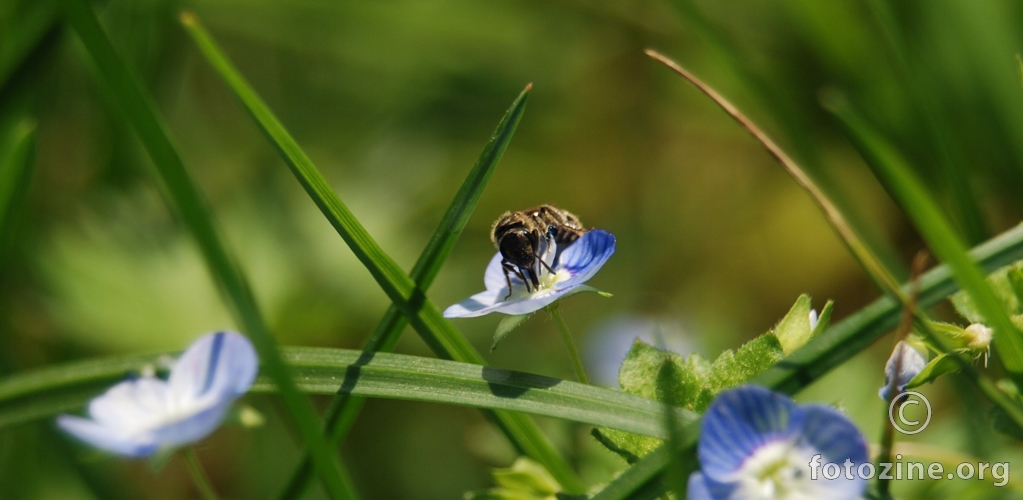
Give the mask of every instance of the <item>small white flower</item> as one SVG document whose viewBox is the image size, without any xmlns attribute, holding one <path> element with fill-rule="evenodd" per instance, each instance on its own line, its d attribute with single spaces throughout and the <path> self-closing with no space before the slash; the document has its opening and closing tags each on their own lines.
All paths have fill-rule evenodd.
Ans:
<svg viewBox="0 0 1023 500">
<path fill-rule="evenodd" d="M 810 309 L 809 316 L 810 331 L 812 332 L 816 329 L 818 322 L 818 312 L 814 309 Z"/>
<path fill-rule="evenodd" d="M 119 383 L 91 401 L 88 407 L 89 419 L 67 415 L 58 416 L 57 424 L 65 431 L 98 448 L 129 457 L 142 457 L 151 455 L 161 448 L 173 448 L 200 440 L 209 434 L 219 425 L 233 401 L 247 392 L 258 372 L 258 356 L 248 339 L 238 333 L 225 331 L 205 335 L 193 343 L 172 366 L 169 378 L 165 381 L 149 374 Z"/>
<path fill-rule="evenodd" d="M 989 349 L 993 336 L 992 329 L 980 323 L 974 323 L 965 328 L 965 332 L 969 334 L 967 348 L 974 350 L 980 351 Z"/>
</svg>

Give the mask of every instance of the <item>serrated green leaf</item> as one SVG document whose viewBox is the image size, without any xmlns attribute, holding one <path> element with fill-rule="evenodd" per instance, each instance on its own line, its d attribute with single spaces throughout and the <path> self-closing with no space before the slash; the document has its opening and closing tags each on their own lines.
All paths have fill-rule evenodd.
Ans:
<svg viewBox="0 0 1023 500">
<path fill-rule="evenodd" d="M 736 352 L 725 351 L 715 360 L 711 367 L 710 390 L 714 394 L 726 389 L 748 382 L 765 371 L 783 358 L 784 354 L 777 338 L 772 334 L 768 333 L 752 340 L 743 345 Z"/>
<path fill-rule="evenodd" d="M 497 347 L 498 343 L 504 339 L 508 334 L 530 318 L 533 314 L 524 314 L 522 315 L 507 315 L 502 318 L 495 331 L 492 345 L 490 350 L 492 351 Z"/>
<path fill-rule="evenodd" d="M 745 344 L 736 351 L 725 350 L 712 364 L 696 353 L 684 359 L 677 354 L 660 350 L 637 339 L 624 360 L 619 372 L 619 382 L 623 390 L 628 393 L 663 402 L 672 401 L 680 407 L 698 412 L 703 412 L 718 392 L 746 382 L 770 367 L 784 356 L 780 344 L 773 334 L 767 333 Z M 662 440 L 610 429 L 600 428 L 598 439 L 610 449 L 628 461 L 634 461 L 636 457 L 642 458 L 660 446 Z M 666 381 L 663 376 L 663 365 L 666 361 L 672 363 L 671 378 Z"/>
</svg>

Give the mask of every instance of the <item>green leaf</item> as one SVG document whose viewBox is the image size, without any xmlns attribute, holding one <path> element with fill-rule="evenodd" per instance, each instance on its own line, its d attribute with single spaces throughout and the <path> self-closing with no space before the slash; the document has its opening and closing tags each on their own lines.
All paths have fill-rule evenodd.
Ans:
<svg viewBox="0 0 1023 500">
<path fill-rule="evenodd" d="M 657 349 L 637 339 L 624 360 L 619 372 L 619 383 L 625 392 L 654 400 L 673 403 L 679 407 L 698 412 L 704 411 L 718 392 L 742 384 L 764 371 L 783 357 L 780 344 L 773 334 L 767 333 L 745 344 L 736 351 L 726 350 L 711 364 L 696 353 L 684 359 L 677 354 Z M 596 430 L 599 441 L 631 463 L 656 449 L 661 443 L 659 439 L 632 434 L 618 430 L 601 428 Z M 665 370 L 664 363 L 670 363 L 672 368 Z M 665 373 L 671 373 L 667 379 Z"/>
<path fill-rule="evenodd" d="M 519 457 L 510 468 L 493 469 L 492 475 L 497 486 L 486 491 L 468 493 L 465 498 L 471 500 L 561 500 L 576 499 L 585 500 L 585 495 L 577 496 L 561 494 L 561 487 L 549 472 L 537 463 L 524 457 Z"/>
<path fill-rule="evenodd" d="M 723 352 L 714 362 L 711 367 L 710 389 L 715 395 L 719 392 L 745 383 L 764 372 L 784 357 L 781 346 L 777 338 L 772 334 L 768 333 L 749 341 L 734 352 L 728 351 Z"/>
<path fill-rule="evenodd" d="M 811 298 L 806 294 L 801 294 L 790 310 L 776 325 L 772 331 L 782 347 L 785 354 L 789 354 L 803 345 L 810 339 L 812 332 L 809 316 L 811 309 Z"/>
<path fill-rule="evenodd" d="M 505 338 L 508 334 L 527 320 L 533 315 L 531 314 L 525 314 L 521 315 L 507 315 L 502 318 L 495 331 L 492 345 L 490 350 L 493 351 L 497 346 L 499 342 Z"/>
<path fill-rule="evenodd" d="M 829 325 L 834 304 L 833 300 L 828 300 L 818 316 L 818 323 L 811 333 L 810 339 L 814 338 L 826 331 Z"/>
<path fill-rule="evenodd" d="M 391 300 L 405 315 L 413 327 L 438 356 L 483 365 L 483 357 L 441 314 L 439 309 L 426 298 L 424 292 L 380 247 L 331 188 L 322 175 L 297 143 L 261 99 L 253 91 L 227 59 L 191 13 L 182 14 L 182 21 L 206 57 L 240 100 L 317 206 L 360 261 L 364 265 Z M 520 415 L 497 411 L 491 417 L 519 450 L 541 463 L 571 492 L 583 491 L 583 485 L 532 420 Z M 515 114 L 521 114 L 521 102 Z"/>
<path fill-rule="evenodd" d="M 996 348 L 1007 371 L 1023 378 L 1023 336 L 1013 324 L 1001 301 L 985 280 L 980 269 L 967 253 L 966 247 L 933 198 L 899 152 L 871 127 L 868 123 L 845 99 L 837 98 L 828 101 L 825 106 L 837 116 L 858 149 L 883 185 L 911 219 L 935 255 L 948 266 L 963 290 L 971 295 L 986 325 L 993 328 Z"/>
<path fill-rule="evenodd" d="M 295 421 L 297 429 L 311 452 L 316 469 L 332 498 L 353 498 L 353 494 L 344 480 L 336 454 L 328 446 L 320 430 L 311 404 L 298 390 L 277 350 L 275 341 L 264 323 L 247 282 L 222 243 L 207 204 L 189 175 L 180 155 L 170 139 L 155 107 L 136 77 L 120 59 L 86 0 L 64 0 L 66 19 L 80 38 L 95 63 L 101 81 L 108 87 L 152 159 L 166 191 L 183 223 L 192 233 L 238 324 L 249 335 L 260 355 L 262 364 L 281 387 L 282 399 Z"/>
<path fill-rule="evenodd" d="M 929 361 L 922 371 L 906 384 L 907 389 L 918 387 L 935 379 L 939 376 L 948 373 L 958 370 L 959 366 L 949 354 L 940 354 Z"/>
</svg>

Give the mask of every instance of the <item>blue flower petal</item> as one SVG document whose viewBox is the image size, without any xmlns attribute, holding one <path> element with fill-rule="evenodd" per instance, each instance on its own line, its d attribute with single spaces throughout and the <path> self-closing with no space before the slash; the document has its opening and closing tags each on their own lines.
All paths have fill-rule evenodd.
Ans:
<svg viewBox="0 0 1023 500">
<path fill-rule="evenodd" d="M 789 439 L 796 435 L 801 425 L 800 413 L 797 406 L 786 397 L 758 386 L 743 386 L 719 394 L 708 410 L 703 420 L 698 448 L 698 454 L 704 475 L 715 481 L 725 482 L 754 451 L 766 443 L 780 439 Z"/>
<path fill-rule="evenodd" d="M 571 279 L 559 284 L 559 288 L 571 288 L 579 285 L 591 279 L 614 253 L 616 248 L 616 240 L 613 234 L 600 229 L 592 229 L 586 233 L 574 243 L 566 248 L 558 257 L 555 269 L 568 271 L 572 275 Z"/>
<path fill-rule="evenodd" d="M 803 415 L 803 425 L 800 436 L 800 442 L 821 455 L 820 464 L 835 463 L 841 467 L 842 473 L 835 479 L 827 479 L 820 471 L 813 483 L 818 497 L 839 500 L 854 500 L 861 497 L 867 485 L 866 481 L 855 470 L 862 464 L 868 462 L 868 448 L 863 436 L 851 421 L 844 415 L 835 409 L 821 405 L 810 405 L 799 409 Z M 847 477 L 845 463 L 847 459 L 852 463 L 851 480 Z"/>
<path fill-rule="evenodd" d="M 503 303 L 502 298 L 507 294 L 506 290 L 489 290 L 476 294 L 463 301 L 448 307 L 443 313 L 443 316 L 447 318 L 468 317 L 475 317 L 480 316 L 494 312 L 499 305 Z"/>
<path fill-rule="evenodd" d="M 230 408 L 233 398 L 219 402 L 211 407 L 193 414 L 181 420 L 173 422 L 152 431 L 161 447 L 177 447 L 198 441 L 208 436 L 218 427 Z"/>
<path fill-rule="evenodd" d="M 830 407 L 822 405 L 809 405 L 799 409 L 802 414 L 802 428 L 800 432 L 800 441 L 808 444 L 820 453 L 824 462 L 833 462 L 841 464 L 847 459 L 858 465 L 867 461 L 868 457 L 867 445 L 858 429 L 845 415 Z"/>
<path fill-rule="evenodd" d="M 894 377 L 896 392 L 901 393 L 907 384 L 927 366 L 927 359 L 917 350 L 904 341 L 899 341 L 886 364 L 885 371 L 886 376 L 884 385 L 880 388 L 878 393 L 880 398 L 887 401 L 890 396 L 890 383 Z M 898 365 L 898 373 L 896 373 L 896 365 Z"/>
<path fill-rule="evenodd" d="M 258 372 L 258 356 L 250 341 L 241 334 L 229 330 L 205 335 L 191 344 L 174 365 L 169 378 L 170 388 L 175 397 L 191 397 L 196 398 L 206 395 L 219 399 L 233 399 L 247 392 Z"/>
<path fill-rule="evenodd" d="M 128 457 L 142 457 L 152 455 L 160 446 L 152 435 L 147 436 L 129 435 L 124 433 L 120 428 L 101 424 L 96 421 L 68 415 L 62 415 L 57 418 L 57 423 L 60 428 L 79 439 L 95 447 Z"/>
</svg>

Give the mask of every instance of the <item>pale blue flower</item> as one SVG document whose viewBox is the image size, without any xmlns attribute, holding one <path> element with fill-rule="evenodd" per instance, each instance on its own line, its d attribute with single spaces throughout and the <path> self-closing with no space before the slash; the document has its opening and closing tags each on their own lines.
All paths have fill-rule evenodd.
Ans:
<svg viewBox="0 0 1023 500">
<path fill-rule="evenodd" d="M 512 315 L 527 314 L 538 310 L 568 295 L 590 289 L 584 285 L 603 265 L 615 251 L 615 236 L 603 230 L 593 228 L 572 244 L 559 250 L 551 237 L 542 242 L 538 252 L 546 266 L 537 262 L 533 270 L 538 278 L 539 286 L 531 291 L 522 280 L 515 276 L 511 276 L 512 292 L 510 296 L 505 275 L 501 265 L 502 256 L 499 251 L 493 258 L 485 271 L 484 280 L 486 290 L 444 310 L 444 317 L 474 317 L 496 312 Z M 553 273 L 548 270 L 547 265 L 552 269 Z"/>
<path fill-rule="evenodd" d="M 891 395 L 890 390 L 891 380 L 895 380 L 896 394 L 901 393 L 909 382 L 919 374 L 926 366 L 928 361 L 924 355 L 905 341 L 899 341 L 893 351 L 885 367 L 885 384 L 877 391 L 880 398 L 887 401 Z"/>
<path fill-rule="evenodd" d="M 869 465 L 865 440 L 853 423 L 835 409 L 821 405 L 798 406 L 787 397 L 757 386 L 744 386 L 720 393 L 708 410 L 703 420 L 698 448 L 701 471 L 690 475 L 687 494 L 688 500 L 814 500 L 818 499 L 849 500 L 859 498 L 866 486 L 859 465 Z"/>
<path fill-rule="evenodd" d="M 119 383 L 91 401 L 88 406 L 89 419 L 67 415 L 58 416 L 57 423 L 62 429 L 81 440 L 101 449 L 129 457 L 142 457 L 151 455 L 162 448 L 172 448 L 198 441 L 212 432 L 221 422 L 233 401 L 247 392 L 258 372 L 258 357 L 251 343 L 242 334 L 226 331 L 205 335 L 193 343 L 174 363 L 166 381 L 151 375 L 146 375 Z"/>
</svg>

